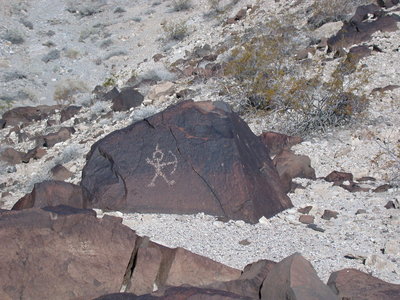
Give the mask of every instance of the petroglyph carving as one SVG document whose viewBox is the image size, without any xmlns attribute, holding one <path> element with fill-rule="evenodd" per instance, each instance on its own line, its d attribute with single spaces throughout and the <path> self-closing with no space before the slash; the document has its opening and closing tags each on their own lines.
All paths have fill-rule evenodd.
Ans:
<svg viewBox="0 0 400 300">
<path fill-rule="evenodd" d="M 159 149 L 159 145 L 157 144 L 155 150 L 152 155 L 152 159 L 148 158 L 146 158 L 146 162 L 152 166 L 153 166 L 155 170 L 155 174 L 151 181 L 148 185 L 148 187 L 154 187 L 156 179 L 159 177 L 163 178 L 168 185 L 171 186 L 175 184 L 175 180 L 168 180 L 168 179 L 165 174 L 164 175 L 163 169 L 168 166 L 173 166 L 173 167 L 169 175 L 173 175 L 175 172 L 177 167 L 178 161 L 176 156 L 170 151 L 168 151 L 168 152 L 172 158 L 172 160 L 167 162 L 163 162 L 164 157 L 164 153 L 163 151 Z"/>
</svg>

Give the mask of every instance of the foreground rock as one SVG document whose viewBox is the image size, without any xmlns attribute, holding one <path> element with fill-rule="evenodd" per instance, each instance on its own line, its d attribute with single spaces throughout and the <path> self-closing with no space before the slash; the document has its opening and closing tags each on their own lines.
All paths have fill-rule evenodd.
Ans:
<svg viewBox="0 0 400 300">
<path fill-rule="evenodd" d="M 328 286 L 338 295 L 339 299 L 354 299 L 373 300 L 377 299 L 382 300 L 390 300 L 399 299 L 400 293 L 400 285 L 388 283 L 360 271 L 353 269 L 345 269 L 340 271 L 332 273 L 328 281 Z"/>
<path fill-rule="evenodd" d="M 40 183 L 35 184 L 32 192 L 27 194 L 23 197 L 13 206 L 12 210 L 18 210 L 32 208 L 34 207 L 39 208 L 49 206 L 66 205 L 77 208 L 86 208 L 87 206 L 86 200 L 83 195 L 81 187 L 73 184 L 61 181 L 45 181 Z"/>
<path fill-rule="evenodd" d="M 121 224 L 121 219 L 107 216 L 102 219 L 84 213 L 60 214 L 39 209 L 30 209 L 21 211 L 2 212 L 0 219 L 0 270 L 0 299 L 71 299 L 79 297 L 90 299 L 105 294 L 120 291 L 126 269 L 135 246 L 136 236 L 134 232 Z"/>
<path fill-rule="evenodd" d="M 127 284 L 126 292 L 131 292 L 137 295 L 142 295 L 150 293 L 154 291 L 154 287 L 173 286 L 189 285 L 198 287 L 207 285 L 215 282 L 235 280 L 240 276 L 240 271 L 226 266 L 199 255 L 190 252 L 182 248 L 171 249 L 152 242 L 145 238 L 143 238 L 138 241 L 135 264 L 130 280 Z"/>
<path fill-rule="evenodd" d="M 322 299 L 327 300 L 337 300 L 337 298 L 333 292 L 319 279 L 316 272 L 310 263 L 299 254 L 293 254 L 293 255 L 284 259 L 273 267 L 266 277 L 261 290 L 261 299 L 288 300 L 318 300 Z"/>
<path fill-rule="evenodd" d="M 258 300 L 263 282 L 270 271 L 276 264 L 275 262 L 267 260 L 262 260 L 248 265 L 244 268 L 243 272 L 239 278 L 235 280 L 224 282 L 220 282 L 209 285 L 208 288 L 226 291 L 231 292 L 238 295 L 251 297 Z"/>
<path fill-rule="evenodd" d="M 251 300 L 255 298 L 241 296 L 224 291 L 203 288 L 191 287 L 171 287 L 164 290 L 155 293 L 150 295 L 137 296 L 133 294 L 127 293 L 122 293 L 105 295 L 94 300 L 154 300 L 158 299 L 169 300 L 185 300 L 189 299 L 198 300 L 231 300 L 236 299 L 247 300 Z"/>
<path fill-rule="evenodd" d="M 279 177 L 270 159 L 266 148 L 243 121 L 223 103 L 185 101 L 169 108 L 165 111 L 111 134 L 94 144 L 87 158 L 87 163 L 83 170 L 81 185 L 87 190 L 92 207 L 117 210 L 128 210 L 144 212 L 190 214 L 199 212 L 256 223 L 262 216 L 269 217 L 292 206 L 290 199 L 283 192 Z"/>
</svg>

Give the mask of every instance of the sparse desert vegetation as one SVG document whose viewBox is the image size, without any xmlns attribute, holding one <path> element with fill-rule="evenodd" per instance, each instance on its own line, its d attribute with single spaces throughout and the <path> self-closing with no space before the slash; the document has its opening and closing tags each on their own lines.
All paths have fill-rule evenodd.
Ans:
<svg viewBox="0 0 400 300">
<path fill-rule="evenodd" d="M 228 297 L 227 292 L 240 293 L 231 297 L 259 300 L 278 299 L 282 290 L 286 296 L 321 299 L 356 298 L 398 300 L 400 278 L 400 105 L 400 3 L 396 0 L 295 0 L 151 0 L 59 0 L 0 0 L 0 241 L 0 269 L 13 272 L 0 272 L 0 299 L 94 299 L 108 293 L 124 292 L 123 296 L 139 295 L 161 296 L 165 287 L 168 297 Z"/>
</svg>

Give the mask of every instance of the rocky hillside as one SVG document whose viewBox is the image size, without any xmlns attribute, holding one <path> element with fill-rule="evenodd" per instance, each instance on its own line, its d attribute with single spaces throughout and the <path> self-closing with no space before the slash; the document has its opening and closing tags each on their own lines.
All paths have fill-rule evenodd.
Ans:
<svg viewBox="0 0 400 300">
<path fill-rule="evenodd" d="M 400 6 L 397 1 L 310 1 L 269 0 L 247 1 L 152 1 L 102 0 L 80 1 L 19 0 L 11 2 L 0 0 L 0 107 L 3 114 L 0 124 L 0 208 L 26 211 L 5 213 L 0 219 L 11 231 L 18 217 L 31 222 L 34 213 L 44 220 L 49 216 L 37 208 L 50 205 L 68 204 L 80 209 L 93 208 L 102 223 L 111 222 L 131 242 L 117 247 L 131 249 L 120 259 L 133 264 L 130 255 L 136 253 L 143 239 L 108 220 L 109 216 L 121 217 L 123 223 L 141 236 L 146 236 L 166 253 L 165 247 L 182 247 L 193 255 L 201 255 L 238 270 L 259 260 L 279 261 L 282 269 L 309 261 L 315 269 L 307 273 L 322 285 L 320 300 L 334 295 L 344 297 L 346 288 L 326 292 L 324 283 L 332 283 L 332 273 L 347 268 L 354 268 L 388 283 L 389 299 L 396 299 L 400 282 L 400 120 L 399 115 L 400 79 Z M 139 294 L 132 282 L 126 271 L 113 257 L 108 264 L 118 266 L 117 278 L 123 277 L 124 284 L 110 284 L 108 288 L 86 295 L 93 297 L 108 293 L 124 291 Z M 69 219 L 87 220 L 95 229 L 104 226 L 86 216 L 94 212 L 68 212 Z M 209 287 L 251 297 L 255 296 L 223 288 L 214 282 L 237 279 L 234 270 L 230 278 L 216 279 Z M 159 271 L 163 280 L 146 283 L 156 290 L 153 284 L 174 285 Z M 67 231 L 69 227 L 42 222 L 37 227 L 39 237 L 43 226 L 60 226 Z M 257 192 L 268 201 L 270 213 L 260 204 Z M 236 171 L 220 180 L 219 172 L 232 169 Z M 157 183 L 164 185 L 154 194 L 147 191 Z M 61 183 L 39 185 L 46 180 L 64 181 L 73 185 Z M 383 299 L 382 294 L 370 292 L 371 299 Z M 205 204 L 215 201 L 221 206 L 212 208 Z M 255 289 L 259 293 L 266 273 Z M 64 294 L 65 299 L 81 296 L 77 289 L 74 297 Z M 269 183 L 274 192 L 264 190 Z M 275 267 L 276 274 L 287 274 Z"/>
</svg>

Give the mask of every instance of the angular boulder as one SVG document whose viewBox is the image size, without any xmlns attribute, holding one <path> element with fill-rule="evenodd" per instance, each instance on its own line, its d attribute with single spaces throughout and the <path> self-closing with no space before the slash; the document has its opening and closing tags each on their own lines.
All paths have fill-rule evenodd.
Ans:
<svg viewBox="0 0 400 300">
<path fill-rule="evenodd" d="M 113 111 L 126 111 L 133 107 L 135 107 L 140 106 L 144 99 L 144 96 L 136 90 L 128 87 L 123 89 L 119 92 L 117 96 L 112 99 L 112 107 L 111 107 Z"/>
<path fill-rule="evenodd" d="M 27 194 L 16 202 L 11 210 L 19 210 L 31 208 L 35 207 L 40 208 L 48 206 L 65 205 L 77 208 L 87 208 L 87 202 L 83 194 L 81 187 L 73 184 L 61 181 L 43 181 L 43 182 L 35 184 L 32 192 Z"/>
<path fill-rule="evenodd" d="M 373 300 L 377 299 L 382 300 L 390 300 L 399 299 L 400 293 L 400 284 L 392 284 L 384 281 L 355 269 L 344 269 L 331 274 L 327 284 L 332 289 L 339 299 L 369 300 Z"/>
<path fill-rule="evenodd" d="M 244 296 L 250 297 L 258 300 L 263 282 L 270 271 L 274 267 L 276 263 L 272 261 L 266 260 L 261 260 L 254 263 L 247 265 L 244 269 L 241 275 L 238 279 L 225 282 L 218 282 L 207 286 L 207 288 L 226 291 L 239 295 Z"/>
<path fill-rule="evenodd" d="M 63 142 L 69 139 L 74 132 L 75 134 L 75 129 L 72 127 L 61 127 L 57 132 L 48 134 L 44 136 L 41 138 L 43 141 L 42 145 L 49 148 L 54 146 L 54 145 L 58 143 Z"/>
<path fill-rule="evenodd" d="M 276 168 L 281 179 L 286 192 L 290 191 L 292 186 L 292 179 L 297 177 L 301 178 L 316 179 L 315 170 L 311 166 L 311 161 L 309 157 L 305 155 L 297 155 L 289 150 L 283 150 L 282 152 L 274 157 L 273 162 Z"/>
<path fill-rule="evenodd" d="M 46 211 L 34 208 L 29 210 L 7 212 L 0 215 L 0 299 L 78 299 L 91 299 L 106 294 L 119 292 L 122 286 L 127 267 L 135 247 L 136 235 L 132 230 L 121 224 L 121 219 L 108 216 L 99 219 L 85 212 L 74 211 L 60 214 L 55 211 Z"/>
<path fill-rule="evenodd" d="M 0 161 L 4 161 L 9 164 L 11 165 L 15 165 L 21 163 L 23 159 L 24 155 L 24 153 L 19 151 L 12 148 L 7 148 L 0 152 Z"/>
<path fill-rule="evenodd" d="M 198 287 L 220 281 L 228 281 L 238 279 L 241 272 L 205 257 L 190 252 L 182 248 L 171 249 L 150 241 L 146 238 L 140 238 L 137 243 L 138 247 L 135 256 L 135 263 L 130 281 L 128 282 L 126 291 L 131 292 L 137 295 L 143 295 L 153 292 L 155 287 L 159 288 L 169 286 L 174 286 L 189 285 Z"/>
<path fill-rule="evenodd" d="M 75 106 L 71 105 L 73 106 L 68 106 L 68 107 L 61 110 L 60 115 L 60 123 L 62 123 L 70 119 L 76 115 L 81 109 L 83 107 L 79 106 Z"/>
<path fill-rule="evenodd" d="M 336 296 L 318 277 L 316 272 L 310 263 L 299 254 L 296 253 L 284 259 L 272 268 L 264 281 L 261 291 L 261 299 L 288 300 L 337 300 Z"/>
<path fill-rule="evenodd" d="M 271 157 L 280 153 L 284 150 L 290 150 L 292 146 L 293 146 L 302 142 L 302 138 L 298 136 L 290 136 L 275 132 L 270 131 L 266 132 L 263 132 L 260 136 L 261 141 L 264 143 L 269 150 Z"/>
<path fill-rule="evenodd" d="M 149 118 L 112 133 L 94 144 L 87 156 L 87 162 L 83 170 L 81 184 L 86 190 L 92 207 L 126 211 L 189 214 L 203 212 L 209 214 L 256 223 L 262 216 L 269 217 L 293 205 L 290 200 L 284 193 L 278 175 L 265 147 L 244 122 L 223 103 L 183 101 Z"/>
</svg>

